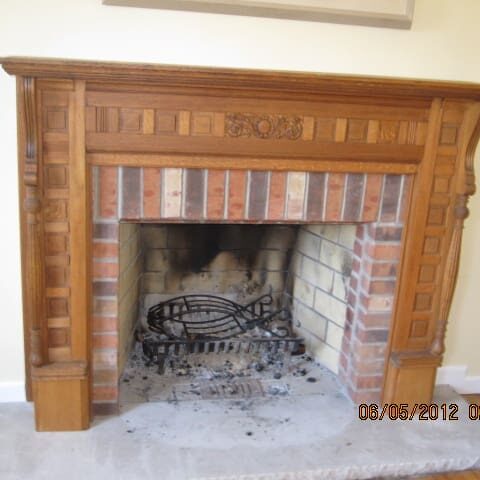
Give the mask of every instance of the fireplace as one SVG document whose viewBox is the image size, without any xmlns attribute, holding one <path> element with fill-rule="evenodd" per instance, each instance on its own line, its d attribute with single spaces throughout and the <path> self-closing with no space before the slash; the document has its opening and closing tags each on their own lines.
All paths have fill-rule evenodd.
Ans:
<svg viewBox="0 0 480 480">
<path fill-rule="evenodd" d="M 457 271 L 463 221 L 468 214 L 467 199 L 474 191 L 473 154 L 479 134 L 480 89 L 477 85 L 298 74 L 180 68 L 12 58 L 2 60 L 5 70 L 18 76 L 18 102 L 25 338 L 29 397 L 34 400 L 38 430 L 87 429 L 92 412 L 115 412 L 118 400 L 118 381 L 131 341 L 140 298 L 201 289 L 205 285 L 223 295 L 271 288 L 288 303 L 296 333 L 304 339 L 308 351 L 339 377 L 345 392 L 354 402 L 429 402 L 436 370 L 441 361 L 446 323 Z M 181 253 L 191 259 L 186 270 L 180 254 L 163 251 L 186 237 L 184 228 L 206 248 Z M 215 266 L 230 265 L 234 258 L 238 264 L 228 281 L 217 281 Z M 232 244 L 219 245 L 211 239 L 246 239 L 236 258 Z M 281 247 L 261 248 L 269 238 L 288 242 Z M 149 239 L 167 239 L 167 245 L 153 247 Z M 256 250 L 248 248 L 248 241 L 259 244 Z"/>
<path fill-rule="evenodd" d="M 305 340 L 308 352 L 333 372 L 340 374 L 347 395 L 356 402 L 380 401 L 385 352 L 389 333 L 406 204 L 411 184 L 410 175 L 351 174 L 123 167 L 92 167 L 93 190 L 93 404 L 97 412 L 116 412 L 118 402 L 118 386 L 138 323 L 139 307 L 145 313 L 157 301 L 193 293 L 222 295 L 244 304 L 271 290 L 277 306 L 288 305 L 296 331 Z"/>
</svg>

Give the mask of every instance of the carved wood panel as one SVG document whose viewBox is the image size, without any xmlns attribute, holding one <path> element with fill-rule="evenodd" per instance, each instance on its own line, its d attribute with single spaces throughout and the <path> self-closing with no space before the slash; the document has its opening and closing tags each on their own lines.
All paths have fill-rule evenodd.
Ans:
<svg viewBox="0 0 480 480">
<path fill-rule="evenodd" d="M 219 147 L 224 154 L 257 154 L 268 155 L 288 153 L 292 159 L 307 155 L 313 158 L 331 157 L 342 158 L 354 155 L 372 160 L 380 157 L 385 161 L 419 162 L 423 153 L 427 128 L 427 108 L 388 107 L 379 106 L 376 110 L 367 105 L 347 104 L 334 105 L 322 102 L 307 104 L 303 102 L 256 102 L 228 97 L 222 99 L 185 96 L 120 93 L 94 91 L 87 93 L 87 112 L 86 117 L 87 145 L 88 151 L 135 151 L 150 152 L 169 151 L 179 153 L 218 153 Z M 189 142 L 185 142 L 185 137 L 190 137 Z"/>
<path fill-rule="evenodd" d="M 70 175 L 69 130 L 69 105 L 72 82 L 67 82 L 60 86 L 57 81 L 54 86 L 44 82 L 39 89 L 41 116 L 42 163 L 43 179 L 43 209 L 44 231 L 43 243 L 45 251 L 44 266 L 46 313 L 46 325 L 48 332 L 48 361 L 65 361 L 71 359 L 70 276 L 70 245 L 69 190 Z"/>
</svg>

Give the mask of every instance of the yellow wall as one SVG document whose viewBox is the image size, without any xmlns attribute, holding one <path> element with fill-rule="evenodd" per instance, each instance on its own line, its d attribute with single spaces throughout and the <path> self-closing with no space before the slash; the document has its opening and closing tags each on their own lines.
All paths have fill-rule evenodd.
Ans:
<svg viewBox="0 0 480 480">
<path fill-rule="evenodd" d="M 282 20 L 101 6 L 101 0 L 0 0 L 0 56 L 13 55 L 47 56 L 94 59 L 259 68 L 476 81 L 480 82 L 479 28 L 480 0 L 418 0 L 412 30 L 407 31 Z M 0 384 L 22 385 L 23 377 L 22 331 L 21 321 L 16 162 L 15 100 L 14 79 L 2 73 L 0 77 L 0 127 L 1 149 L 0 204 L 8 206 L 2 213 L 0 296 L 1 327 L 0 342 Z M 480 238 L 480 198 L 476 198 L 465 234 L 465 246 L 459 286 L 463 291 L 456 296 L 449 330 L 447 363 L 468 364 L 472 372 L 479 373 L 480 350 L 474 343 L 480 332 L 477 319 L 476 288 L 480 280 L 480 262 L 474 254 L 475 238 Z"/>
</svg>

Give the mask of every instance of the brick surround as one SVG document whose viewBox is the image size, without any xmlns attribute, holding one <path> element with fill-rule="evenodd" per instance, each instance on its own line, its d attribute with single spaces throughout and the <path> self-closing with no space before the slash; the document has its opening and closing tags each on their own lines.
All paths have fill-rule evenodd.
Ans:
<svg viewBox="0 0 480 480">
<path fill-rule="evenodd" d="M 325 222 L 356 224 L 352 269 L 347 295 L 343 338 L 338 356 L 338 372 L 349 396 L 356 402 L 379 399 L 384 369 L 384 358 L 393 306 L 397 267 L 399 260 L 406 202 L 412 177 L 403 175 L 351 174 L 323 174 L 299 172 L 271 172 L 113 167 L 93 167 L 93 325 L 93 362 L 94 378 L 93 399 L 97 413 L 115 410 L 118 402 L 118 379 L 121 372 L 121 363 L 118 349 L 120 296 L 118 290 L 120 272 L 119 222 L 168 222 L 283 223 L 316 224 Z"/>
</svg>

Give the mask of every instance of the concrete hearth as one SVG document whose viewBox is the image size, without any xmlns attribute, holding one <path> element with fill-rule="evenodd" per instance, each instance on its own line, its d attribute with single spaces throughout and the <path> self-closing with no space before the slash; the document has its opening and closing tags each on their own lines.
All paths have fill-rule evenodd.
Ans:
<svg viewBox="0 0 480 480">
<path fill-rule="evenodd" d="M 468 420 L 468 408 L 462 399 L 448 389 L 436 391 L 435 402 L 459 403 L 459 421 L 412 422 L 390 421 L 359 421 L 357 415 L 357 409 L 337 393 L 334 377 L 323 370 L 322 383 L 316 383 L 317 393 L 230 401 L 198 400 L 174 403 L 162 402 L 123 405 L 119 416 L 97 418 L 89 431 L 74 433 L 32 433 L 31 404 L 7 404 L 0 406 L 0 475 L 3 480 L 42 480 L 67 477 L 71 479 L 100 478 L 185 480 L 294 480 L 391 478 L 395 476 L 463 469 L 479 465 L 480 441 L 477 422 Z"/>
</svg>

